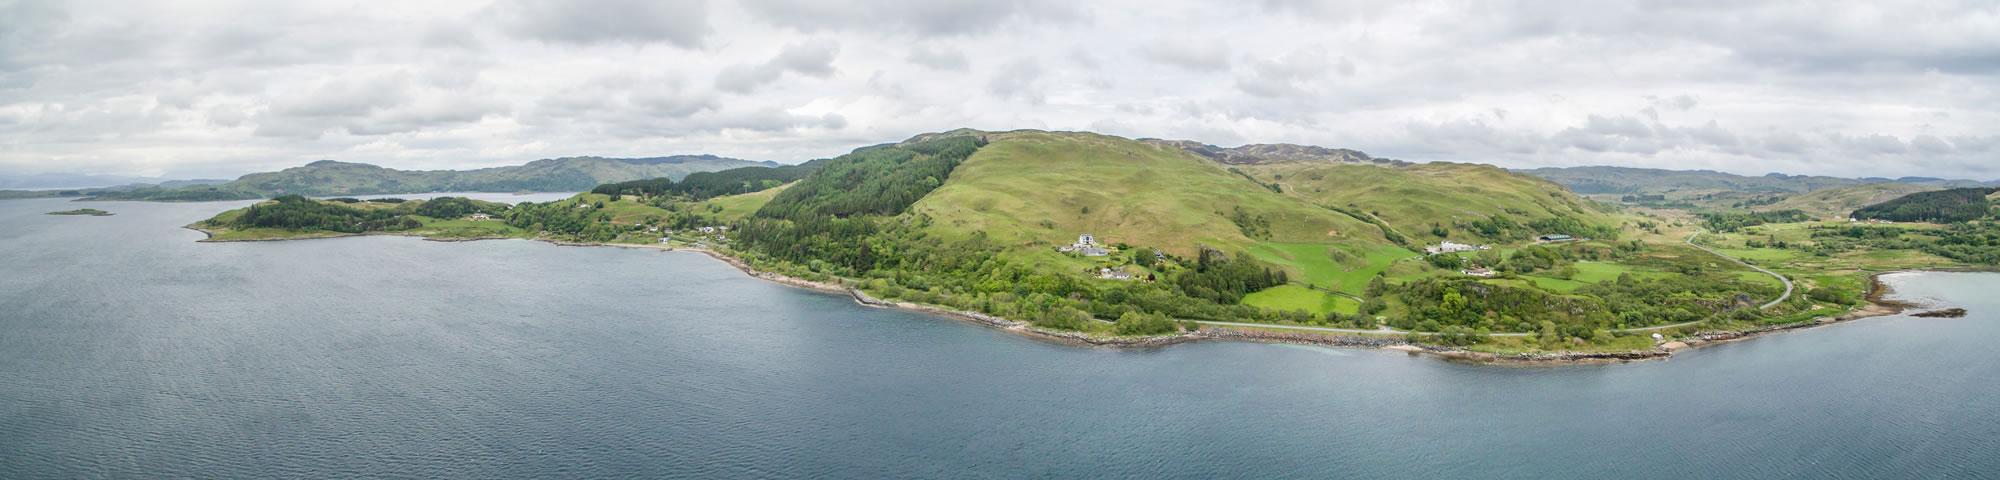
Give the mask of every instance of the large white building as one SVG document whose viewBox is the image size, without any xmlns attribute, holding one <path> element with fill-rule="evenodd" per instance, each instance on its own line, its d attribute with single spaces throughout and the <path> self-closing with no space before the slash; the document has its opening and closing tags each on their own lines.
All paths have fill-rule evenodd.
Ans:
<svg viewBox="0 0 2000 480">
<path fill-rule="evenodd" d="M 1467 251 L 1485 250 L 1490 249 L 1490 246 L 1481 245 L 1477 246 L 1457 243 L 1447 240 L 1437 246 L 1425 248 L 1425 252 L 1429 254 L 1451 253 Z"/>
</svg>

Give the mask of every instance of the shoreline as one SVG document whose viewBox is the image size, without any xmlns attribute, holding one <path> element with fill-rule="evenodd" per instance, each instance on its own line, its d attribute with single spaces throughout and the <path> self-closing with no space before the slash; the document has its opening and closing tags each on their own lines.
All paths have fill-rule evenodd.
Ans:
<svg viewBox="0 0 2000 480">
<path fill-rule="evenodd" d="M 1869 275 L 1870 286 L 1862 308 L 1809 320 L 1742 331 L 1696 332 L 1686 341 L 1670 341 L 1657 344 L 1655 349 L 1614 352 L 1565 352 L 1501 354 L 1474 351 L 1461 348 L 1411 343 L 1399 337 L 1277 332 L 1205 325 L 1201 329 L 1181 334 L 1140 337 L 1097 337 L 1082 333 L 1045 330 L 1023 322 L 980 313 L 906 302 L 894 302 L 875 298 L 846 284 L 822 282 L 761 271 L 736 258 L 710 249 L 652 244 L 626 244 L 562 241 L 553 239 L 509 237 L 434 238 L 402 233 L 367 233 L 288 238 L 215 240 L 210 230 L 190 225 L 184 227 L 210 236 L 198 242 L 214 243 L 287 241 L 366 236 L 401 236 L 441 242 L 460 242 L 515 239 L 535 241 L 558 246 L 591 247 L 615 247 L 698 252 L 737 269 L 749 277 L 798 288 L 846 296 L 858 304 L 876 308 L 892 308 L 936 315 L 1050 342 L 1083 347 L 1154 348 L 1210 340 L 1300 344 L 1332 347 L 1403 351 L 1413 356 L 1430 355 L 1448 361 L 1461 361 L 1488 365 L 1547 366 L 1621 363 L 1671 358 L 1676 352 L 1745 340 L 1769 334 L 1803 330 L 1861 319 L 1899 314 L 1918 305 L 1884 297 L 1894 289 L 1880 280 L 1882 275 L 1934 271 L 2000 271 L 1984 267 L 1937 267 L 1876 272 Z"/>
</svg>

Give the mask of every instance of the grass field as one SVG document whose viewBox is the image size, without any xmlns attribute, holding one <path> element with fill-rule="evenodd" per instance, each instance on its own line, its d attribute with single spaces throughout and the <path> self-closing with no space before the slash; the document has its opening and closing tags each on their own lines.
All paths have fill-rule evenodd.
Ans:
<svg viewBox="0 0 2000 480">
<path fill-rule="evenodd" d="M 1282 285 L 1246 295 L 1242 300 L 1243 304 L 1285 311 L 1302 310 L 1318 315 L 1323 315 L 1329 312 L 1338 312 L 1348 314 L 1357 313 L 1360 303 L 1349 298 L 1296 285 Z"/>
<path fill-rule="evenodd" d="M 1400 259 L 1417 257 L 1416 253 L 1395 246 L 1357 243 L 1330 244 L 1277 243 L 1268 242 L 1255 245 L 1248 251 L 1258 260 L 1287 268 L 1296 280 L 1316 287 L 1359 296 L 1365 291 L 1367 283 Z"/>
</svg>

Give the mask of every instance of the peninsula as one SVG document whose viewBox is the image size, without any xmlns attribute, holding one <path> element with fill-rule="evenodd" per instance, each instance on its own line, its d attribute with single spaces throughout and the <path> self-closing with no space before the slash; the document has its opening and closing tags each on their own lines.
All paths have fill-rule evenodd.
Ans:
<svg viewBox="0 0 2000 480">
<path fill-rule="evenodd" d="M 761 278 L 849 294 L 866 304 L 921 309 L 1060 340 L 1097 345 L 1160 345 L 1204 337 L 1408 349 L 1489 361 L 1614 361 L 1665 357 L 1679 348 L 1896 311 L 1898 306 L 1880 300 L 1873 274 L 1896 270 L 2000 264 L 2000 228 L 1992 224 L 1992 192 L 1920 195 L 1954 190 L 1912 189 L 1911 200 L 1888 199 L 1864 211 L 1916 216 L 1949 202 L 1950 219 L 1912 220 L 1829 218 L 1794 209 L 1676 209 L 1581 196 L 1550 180 L 1486 165 L 1405 162 L 1348 150 L 1290 145 L 1256 145 L 1227 149 L 1198 143 L 1044 131 L 985 132 L 965 129 L 919 136 L 798 165 L 741 168 L 603 185 L 565 200 L 511 205 L 450 197 L 427 200 L 281 197 L 193 224 L 219 242 L 375 234 L 413 235 L 439 239 L 527 238 L 566 244 L 641 246 L 705 251 Z"/>
</svg>

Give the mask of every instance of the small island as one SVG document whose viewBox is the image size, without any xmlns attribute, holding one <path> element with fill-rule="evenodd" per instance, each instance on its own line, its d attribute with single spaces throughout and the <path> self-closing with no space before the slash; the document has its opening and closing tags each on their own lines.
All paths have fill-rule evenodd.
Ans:
<svg viewBox="0 0 2000 480">
<path fill-rule="evenodd" d="M 106 211 L 86 208 L 84 209 L 80 209 L 63 211 L 49 212 L 46 214 L 53 215 L 79 215 L 102 216 L 110 216 L 114 214 Z"/>
</svg>

